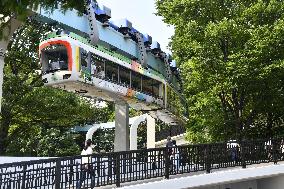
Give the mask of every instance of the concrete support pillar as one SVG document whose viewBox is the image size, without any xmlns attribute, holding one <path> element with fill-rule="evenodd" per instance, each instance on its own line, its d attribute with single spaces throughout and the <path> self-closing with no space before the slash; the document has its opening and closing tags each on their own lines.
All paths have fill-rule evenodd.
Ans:
<svg viewBox="0 0 284 189">
<path fill-rule="evenodd" d="M 124 103 L 117 103 L 116 101 L 115 106 L 115 131 L 114 150 L 115 152 L 120 151 L 128 151 L 129 149 L 129 108 L 128 104 Z"/>
<path fill-rule="evenodd" d="M 147 115 L 147 149 L 151 148 L 155 148 L 155 119 L 149 115 Z"/>
<path fill-rule="evenodd" d="M 132 124 L 130 128 L 130 150 L 137 150 L 137 138 L 138 140 L 137 133 L 137 127 L 139 127 Z"/>
</svg>

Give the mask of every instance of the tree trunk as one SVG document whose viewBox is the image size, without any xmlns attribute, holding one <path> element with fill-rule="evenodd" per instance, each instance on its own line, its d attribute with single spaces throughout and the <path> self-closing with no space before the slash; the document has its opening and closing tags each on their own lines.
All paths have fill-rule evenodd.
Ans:
<svg viewBox="0 0 284 189">
<path fill-rule="evenodd" d="M 273 114 L 272 113 L 268 113 L 267 118 L 267 138 L 269 138 L 273 137 L 272 126 L 273 128 Z"/>
<path fill-rule="evenodd" d="M 10 109 L 8 108 L 4 108 L 2 111 L 2 117 L 0 127 L 0 155 L 5 155 L 8 144 L 8 132 L 11 121 L 12 118 Z"/>
<path fill-rule="evenodd" d="M 236 134 L 238 139 L 241 140 L 242 140 L 243 136 L 242 135 L 243 126 L 242 119 L 242 115 L 243 107 L 240 105 L 243 104 L 239 101 L 241 101 L 241 97 L 239 100 L 238 97 L 238 90 L 235 88 L 233 88 L 232 91 L 232 98 L 233 108 L 234 112 L 233 112 L 235 119 L 235 125 L 237 133 Z"/>
<path fill-rule="evenodd" d="M 0 112 L 2 115 L 0 126 L 0 155 L 4 155 L 6 151 L 8 143 L 8 132 L 12 117 L 11 114 L 11 109 L 7 108 L 2 110 L 2 91 L 4 72 L 4 53 L 6 52 L 9 41 L 11 38 L 16 29 L 21 25 L 21 22 L 13 18 L 9 20 L 10 27 L 6 27 L 4 30 L 4 37 L 7 37 L 7 39 L 1 39 L 0 42 Z"/>
<path fill-rule="evenodd" d="M 240 91 L 235 88 L 233 88 L 231 92 L 231 95 L 227 95 L 224 91 L 220 92 L 219 95 L 224 113 L 225 119 L 229 119 L 228 113 L 232 116 L 234 124 L 235 130 L 235 135 L 236 139 L 241 140 L 242 140 L 243 136 L 243 130 L 246 125 L 245 123 L 250 122 L 252 118 L 253 114 L 249 116 L 245 120 L 243 117 L 243 112 L 245 105 L 245 96 L 244 91 Z"/>
<path fill-rule="evenodd" d="M 4 53 L 6 52 L 9 41 L 11 38 L 14 32 L 21 24 L 21 22 L 15 19 L 10 19 L 10 28 L 8 28 L 8 27 L 4 29 L 4 35 L 9 38 L 7 39 L 1 39 L 0 42 L 0 113 L 1 111 L 2 93 L 3 78 L 4 74 L 3 72 L 4 66 Z"/>
</svg>

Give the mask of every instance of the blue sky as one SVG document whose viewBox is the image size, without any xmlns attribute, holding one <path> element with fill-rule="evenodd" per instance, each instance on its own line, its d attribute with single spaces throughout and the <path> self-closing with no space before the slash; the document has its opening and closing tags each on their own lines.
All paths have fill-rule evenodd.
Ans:
<svg viewBox="0 0 284 189">
<path fill-rule="evenodd" d="M 170 52 L 167 48 L 169 42 L 169 38 L 174 34 L 174 26 L 169 26 L 162 21 L 162 18 L 153 14 L 156 12 L 155 5 L 155 0 L 97 0 L 97 2 L 111 8 L 112 12 L 112 20 L 118 20 L 116 19 L 126 18 L 132 22 L 133 26 L 137 29 L 142 33 L 147 33 L 152 36 L 153 40 L 158 41 L 161 45 L 162 50 L 166 52 Z"/>
</svg>

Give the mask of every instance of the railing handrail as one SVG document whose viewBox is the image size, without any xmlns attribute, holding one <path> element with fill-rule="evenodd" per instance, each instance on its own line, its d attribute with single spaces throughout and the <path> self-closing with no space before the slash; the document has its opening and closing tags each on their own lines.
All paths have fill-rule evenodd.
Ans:
<svg viewBox="0 0 284 189">
<path fill-rule="evenodd" d="M 115 154 L 133 153 L 142 152 L 148 152 L 154 150 L 158 150 L 156 151 L 163 150 L 169 148 L 173 148 L 192 147 L 198 147 L 208 145 L 228 144 L 231 143 L 251 142 L 265 142 L 282 139 L 283 139 L 284 142 L 284 138 L 282 138 L 278 137 L 278 138 L 256 139 L 252 140 L 247 140 L 237 141 L 239 140 L 233 141 L 222 142 L 208 143 L 188 144 L 176 146 L 177 147 L 163 147 L 155 148 L 141 149 L 125 151 L 114 152 L 110 152 L 94 153 L 91 156 L 101 156 Z M 74 155 L 74 156 L 54 157 L 46 157 L 46 159 L 30 160 L 17 162 L 5 163 L 1 164 L 0 162 L 0 168 L 3 166 L 19 165 L 24 164 L 31 164 L 39 162 L 51 162 L 59 159 L 62 160 L 70 158 L 80 158 L 85 156 L 89 156 L 91 155 Z"/>
<path fill-rule="evenodd" d="M 246 165 L 262 163 L 284 161 L 284 138 L 278 138 L 274 139 L 268 139 L 233 141 L 199 144 L 190 144 L 173 147 L 166 147 L 128 151 L 98 153 L 100 154 L 69 156 L 65 157 L 41 159 L 37 160 L 0 164 L 0 189 L 4 188 L 12 189 L 21 186 L 21 189 L 45 186 L 51 186 L 48 188 L 53 188 L 58 189 L 65 185 L 65 187 L 79 182 L 91 187 L 94 183 L 99 186 L 115 184 L 119 187 L 121 183 L 159 177 L 164 177 L 168 179 L 171 175 L 202 171 L 210 172 L 213 169 L 225 168 L 239 166 L 246 167 Z M 89 162 L 86 164 L 82 163 L 85 156 Z M 85 170 L 86 165 L 89 169 Z"/>
</svg>

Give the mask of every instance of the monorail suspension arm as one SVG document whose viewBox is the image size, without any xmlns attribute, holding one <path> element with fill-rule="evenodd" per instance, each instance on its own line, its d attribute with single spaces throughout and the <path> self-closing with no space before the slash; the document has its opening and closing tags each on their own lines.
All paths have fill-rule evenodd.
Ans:
<svg viewBox="0 0 284 189">
<path fill-rule="evenodd" d="M 90 29 L 89 38 L 90 36 L 90 41 L 92 45 L 96 45 L 99 41 L 99 37 L 98 26 L 97 26 L 95 14 L 94 9 L 98 6 L 96 1 L 94 0 L 86 0 L 86 8 L 88 16 L 88 18 Z"/>
</svg>

